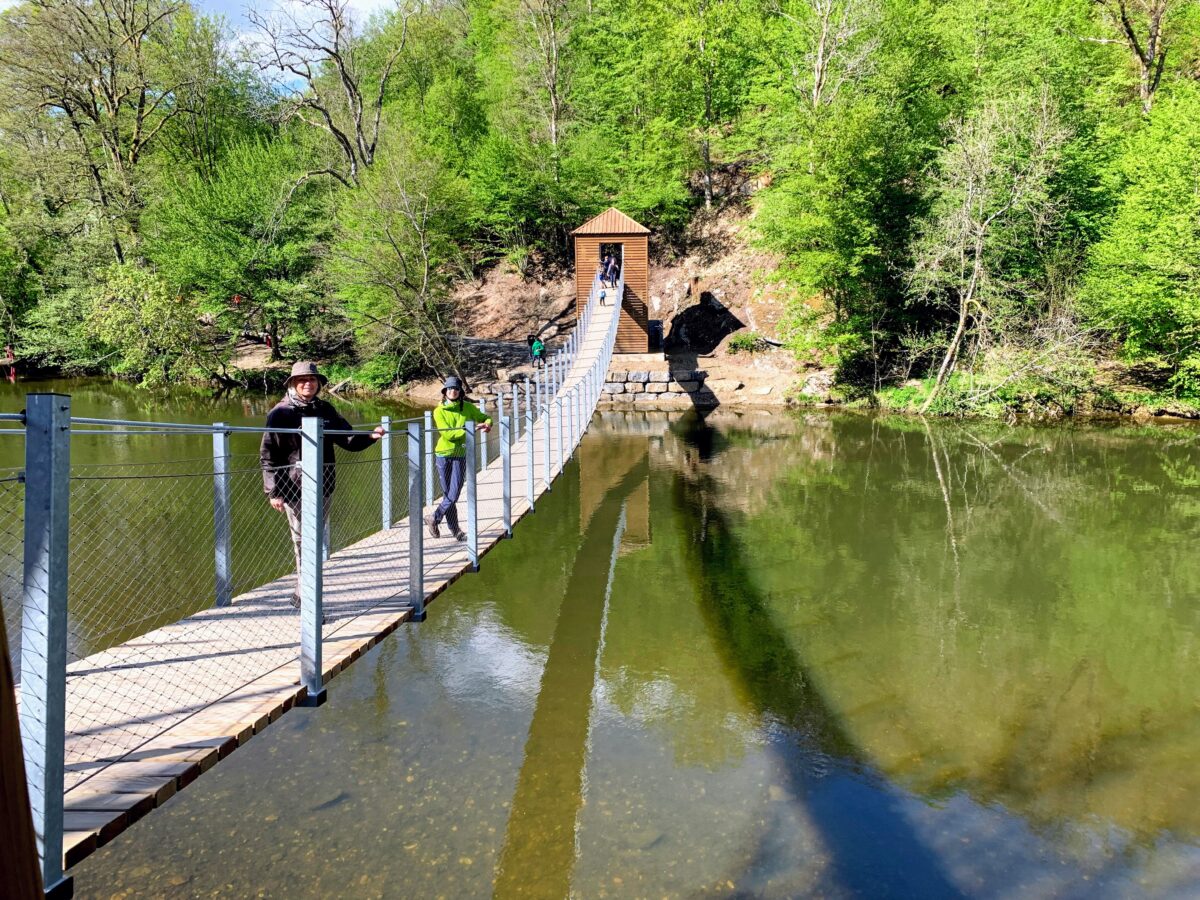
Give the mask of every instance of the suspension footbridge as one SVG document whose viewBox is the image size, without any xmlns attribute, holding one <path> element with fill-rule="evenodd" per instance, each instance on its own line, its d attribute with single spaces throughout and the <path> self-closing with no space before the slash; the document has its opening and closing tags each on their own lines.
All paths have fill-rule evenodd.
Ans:
<svg viewBox="0 0 1200 900">
<path fill-rule="evenodd" d="M 25 412 L 0 416 L 9 429 L 25 434 L 26 466 L 0 478 L 0 487 L 19 498 L 19 549 L 6 548 L 21 578 L 0 579 L 12 653 L 19 670 L 18 696 L 23 752 L 44 883 L 51 893 L 70 867 L 175 794 L 294 706 L 323 703 L 326 683 L 401 624 L 424 619 L 426 604 L 465 573 L 536 507 L 582 439 L 598 402 L 617 336 L 621 303 L 600 304 L 597 279 L 571 336 L 535 377 L 494 398 L 492 437 L 467 427 L 468 477 L 463 500 L 465 541 L 426 535 L 421 519 L 434 501 L 431 418 L 389 423 L 378 460 L 357 474 L 359 497 L 375 493 L 378 529 L 332 548 L 322 527 L 321 490 L 303 491 L 299 611 L 293 607 L 294 573 L 255 577 L 260 534 L 238 522 L 235 484 L 253 493 L 257 467 L 229 452 L 229 436 L 263 429 L 72 418 L 68 396 L 30 394 Z M 201 495 L 211 490 L 205 576 L 213 595 L 178 597 L 195 582 L 171 572 L 144 571 L 126 594 L 111 584 L 89 584 L 88 552 L 112 534 L 87 532 L 87 503 L 104 504 L 102 487 L 121 479 L 168 479 L 166 475 L 70 465 L 72 435 L 174 433 L 212 433 L 211 471 L 197 471 L 183 488 L 180 475 L 165 492 L 174 496 L 198 484 Z M 316 484 L 325 465 L 321 421 L 308 418 L 301 430 L 303 483 Z M 153 523 L 136 518 L 141 540 L 154 541 Z M 177 618 L 163 612 L 182 608 L 195 611 Z M 137 557 L 137 539 L 129 539 L 127 554 Z M 357 464 L 349 458 L 338 463 L 341 472 Z"/>
</svg>

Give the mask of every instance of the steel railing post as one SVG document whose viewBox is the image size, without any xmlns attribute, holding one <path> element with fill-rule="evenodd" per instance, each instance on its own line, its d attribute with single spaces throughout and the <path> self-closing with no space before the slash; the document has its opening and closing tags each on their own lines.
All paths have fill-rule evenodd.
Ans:
<svg viewBox="0 0 1200 900">
<path fill-rule="evenodd" d="M 516 431 L 510 433 L 510 440 L 515 440 L 520 437 L 519 424 L 521 419 L 520 414 L 520 397 L 518 384 L 514 383 L 510 385 L 511 389 L 511 414 L 513 421 L 516 426 Z"/>
<path fill-rule="evenodd" d="M 426 619 L 423 571 L 423 555 L 424 537 L 422 515 L 422 484 L 425 467 L 427 456 L 423 450 L 427 441 L 421 423 L 414 422 L 408 425 L 408 499 L 409 509 L 408 524 L 409 528 L 408 543 L 408 576 L 409 602 L 413 609 L 411 620 L 420 623 Z M 432 445 L 432 439 L 427 442 Z"/>
<path fill-rule="evenodd" d="M 574 455 L 575 445 L 575 429 L 576 411 L 577 391 L 574 385 L 568 395 L 568 458 Z"/>
<path fill-rule="evenodd" d="M 478 441 L 479 447 L 479 457 L 481 461 L 480 468 L 486 468 L 488 464 L 488 437 L 487 432 L 480 432 Z M 487 402 L 485 398 L 481 398 L 479 404 L 479 409 L 486 415 Z M 477 457 L 473 453 L 469 453 L 468 458 L 471 462 L 471 468 L 473 468 Z"/>
<path fill-rule="evenodd" d="M 65 734 L 70 448 L 70 396 L 54 394 L 29 394 L 26 398 L 26 438 L 23 585 L 21 621 L 21 697 L 19 719 L 30 804 L 41 864 L 42 880 L 47 894 L 70 895 L 70 879 L 63 876 L 63 863 Z"/>
<path fill-rule="evenodd" d="M 390 416 L 381 416 L 381 424 L 384 429 L 384 434 L 380 441 L 381 445 L 381 508 L 382 528 L 387 531 L 393 527 L 392 500 L 392 479 L 391 475 L 392 461 L 392 441 Z"/>
<path fill-rule="evenodd" d="M 562 473 L 564 466 L 564 419 L 565 415 L 564 400 L 561 396 L 555 399 L 556 413 L 557 443 L 557 462 L 556 473 Z"/>
<path fill-rule="evenodd" d="M 465 446 L 468 463 L 465 467 L 467 514 L 467 552 L 470 565 L 473 571 L 478 571 L 479 566 L 478 547 L 478 517 L 476 472 L 471 462 L 474 458 L 477 431 L 476 423 L 468 421 L 465 425 Z"/>
<path fill-rule="evenodd" d="M 424 448 L 424 456 L 423 460 L 425 495 L 424 506 L 433 506 L 435 495 L 433 454 L 436 441 L 433 435 L 433 420 L 431 411 L 426 411 L 423 416 L 424 436 L 421 443 Z"/>
<path fill-rule="evenodd" d="M 502 388 L 496 395 L 496 416 L 494 421 L 498 424 L 505 420 L 505 400 Z M 502 444 L 504 439 L 502 431 L 498 430 L 498 439 Z"/>
<path fill-rule="evenodd" d="M 511 506 L 511 471 L 512 439 L 510 423 L 508 419 L 502 418 L 499 423 L 500 427 L 500 443 L 502 462 L 502 503 L 501 512 L 502 526 L 507 537 L 512 537 Z"/>
<path fill-rule="evenodd" d="M 324 467 L 323 452 L 324 434 L 323 421 L 319 415 L 302 418 L 301 481 L 300 653 L 301 684 L 306 688 L 306 696 L 300 705 L 319 706 L 328 698 L 323 682 L 322 659 L 324 528 Z"/>
<path fill-rule="evenodd" d="M 550 492 L 552 483 L 553 473 L 551 466 L 551 451 L 552 437 L 550 407 L 548 399 L 543 409 L 543 426 L 544 430 L 543 453 L 545 491 Z"/>
<path fill-rule="evenodd" d="M 525 450 L 527 461 L 527 499 L 530 512 L 534 511 L 535 495 L 535 470 L 536 466 L 535 451 L 535 417 L 536 391 L 531 397 L 531 386 L 527 380 L 526 385 L 526 433 Z"/>
<path fill-rule="evenodd" d="M 213 490 L 214 506 L 215 570 L 215 601 L 217 607 L 226 607 L 232 604 L 230 483 L 229 476 L 230 436 L 228 431 L 224 430 L 225 423 L 215 423 L 213 437 L 213 469 L 214 477 Z"/>
</svg>

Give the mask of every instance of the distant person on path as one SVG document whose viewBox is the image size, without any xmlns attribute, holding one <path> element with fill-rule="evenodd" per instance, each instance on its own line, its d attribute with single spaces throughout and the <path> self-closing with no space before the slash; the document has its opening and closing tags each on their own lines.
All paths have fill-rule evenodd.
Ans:
<svg viewBox="0 0 1200 900">
<path fill-rule="evenodd" d="M 448 376 L 441 391 L 443 399 L 433 412 L 434 427 L 438 429 L 437 443 L 434 449 L 436 469 L 443 491 L 443 498 L 434 512 L 425 516 L 424 521 L 432 538 L 440 537 L 440 523 L 445 520 L 453 537 L 464 542 L 467 536 L 459 527 L 456 504 L 464 484 L 467 461 L 465 442 L 467 421 L 481 423 L 480 430 L 489 432 L 493 421 L 466 397 L 462 381 L 456 376 Z"/>
<path fill-rule="evenodd" d="M 606 290 L 602 289 L 599 295 L 599 305 L 602 306 L 608 305 L 606 303 Z"/>
<path fill-rule="evenodd" d="M 261 437 L 260 452 L 264 490 L 272 508 L 286 514 L 293 544 L 298 586 L 291 597 L 292 606 L 299 608 L 301 542 L 302 436 L 298 434 L 268 432 Z M 317 396 L 327 381 L 313 362 L 301 361 L 294 364 L 285 385 L 286 395 L 267 413 L 266 428 L 299 429 L 304 418 L 320 416 L 327 431 L 349 431 L 353 428 L 330 403 Z M 365 450 L 384 435 L 384 427 L 378 426 L 370 433 L 326 436 L 323 443 L 324 544 L 328 549 L 330 503 L 336 484 L 335 445 L 353 452 Z"/>
<path fill-rule="evenodd" d="M 545 345 L 540 337 L 535 337 L 531 346 L 531 352 L 535 369 L 544 368 L 545 363 L 544 359 L 545 351 Z"/>
<path fill-rule="evenodd" d="M 619 273 L 619 265 L 615 255 L 609 258 L 609 261 L 607 274 L 610 287 L 616 287 L 617 278 Z"/>
</svg>

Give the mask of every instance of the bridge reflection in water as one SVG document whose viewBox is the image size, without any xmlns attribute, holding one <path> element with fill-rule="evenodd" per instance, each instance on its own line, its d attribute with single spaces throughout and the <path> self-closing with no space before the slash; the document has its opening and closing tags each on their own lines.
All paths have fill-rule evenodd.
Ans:
<svg viewBox="0 0 1200 900">
<path fill-rule="evenodd" d="M 420 632 L 391 639 L 342 689 L 347 698 L 312 714 L 309 741 L 274 740 L 265 759 L 246 757 L 211 801 L 203 791 L 155 826 L 162 851 L 143 841 L 107 858 L 87 880 L 127 888 L 137 854 L 192 878 L 197 893 L 220 886 L 212 870 L 247 871 L 247 891 L 270 885 L 311 847 L 322 848 L 293 892 L 313 897 L 364 878 L 364 895 L 645 896 L 729 893 L 745 896 L 1189 896 L 1200 871 L 1195 796 L 1194 658 L 1200 639 L 1195 606 L 1178 599 L 1200 580 L 1200 563 L 1180 553 L 1164 577 L 1174 604 L 1131 581 L 1146 550 L 1188 521 L 1186 446 L 1131 444 L 1117 431 L 968 428 L 840 414 L 668 416 L 602 413 L 526 540 L 502 543 L 483 578 L 457 584 Z M 261 806 L 238 813 L 238 795 L 265 783 L 274 822 L 263 824 Z M 1116 501 L 1099 487 L 1113 473 L 1138 488 Z M 230 832 L 196 840 L 194 822 L 228 819 Z M 1038 506 L 1014 481 L 1037 488 Z"/>
</svg>

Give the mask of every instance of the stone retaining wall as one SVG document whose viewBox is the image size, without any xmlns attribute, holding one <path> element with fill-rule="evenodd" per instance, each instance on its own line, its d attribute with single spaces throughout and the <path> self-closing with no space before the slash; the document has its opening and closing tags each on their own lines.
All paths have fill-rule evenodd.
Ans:
<svg viewBox="0 0 1200 900">
<path fill-rule="evenodd" d="M 679 370 L 673 371 L 664 368 L 640 370 L 609 370 L 603 389 L 600 403 L 615 405 L 639 404 L 644 405 L 677 406 L 705 405 L 711 395 L 704 385 L 708 374 L 701 370 Z"/>
</svg>

